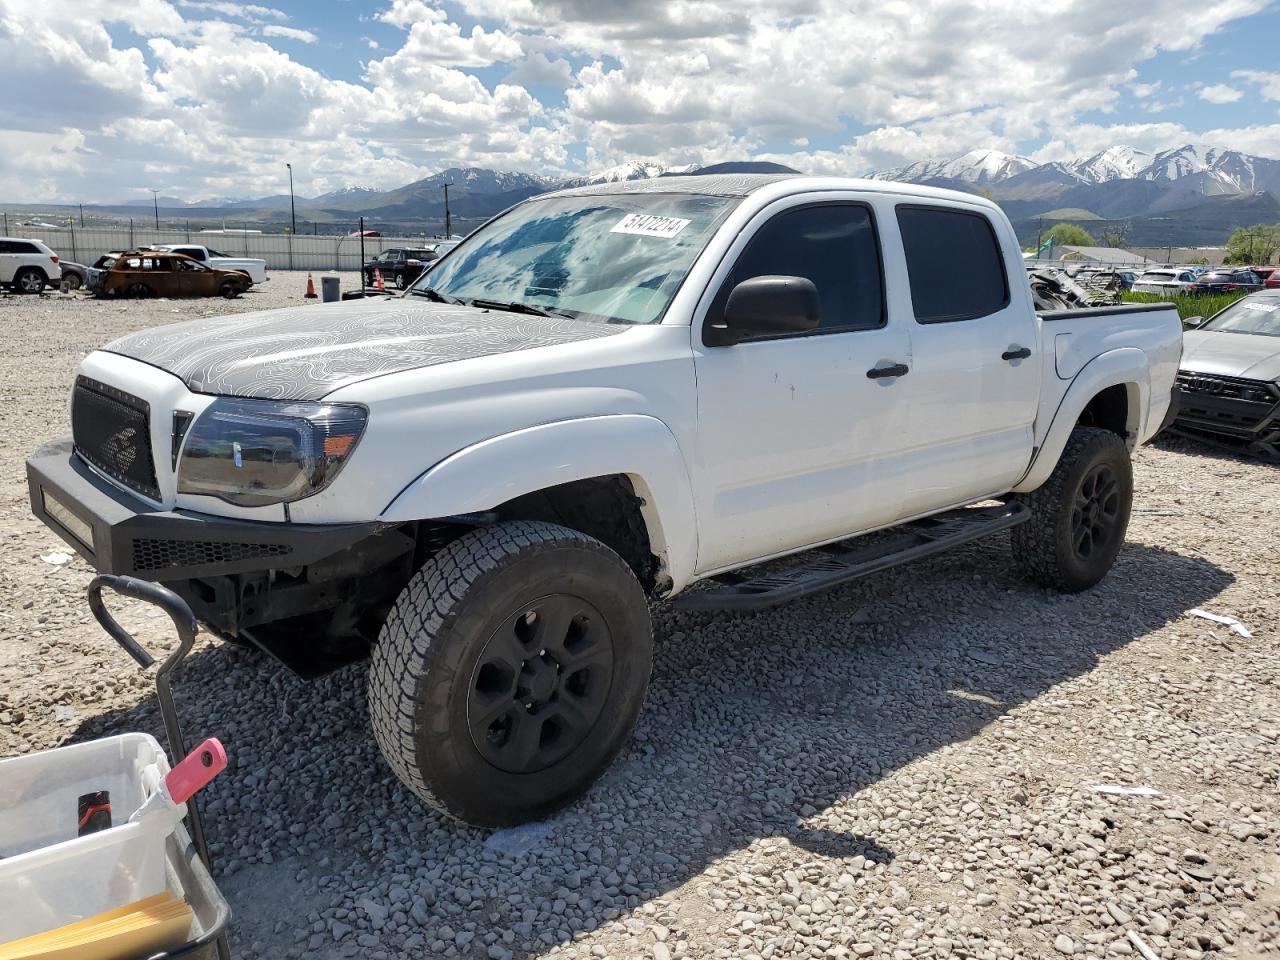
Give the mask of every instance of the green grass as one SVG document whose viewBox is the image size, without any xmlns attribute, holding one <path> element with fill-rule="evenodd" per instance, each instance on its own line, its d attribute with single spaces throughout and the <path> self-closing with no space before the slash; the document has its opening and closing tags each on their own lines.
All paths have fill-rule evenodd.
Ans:
<svg viewBox="0 0 1280 960">
<path fill-rule="evenodd" d="M 1121 295 L 1124 303 L 1150 303 L 1171 302 L 1176 306 L 1182 319 L 1195 316 L 1207 318 L 1244 296 L 1243 292 L 1236 292 L 1208 295 L 1193 295 L 1181 294 L 1170 297 L 1162 297 L 1158 294 L 1125 292 Z"/>
</svg>

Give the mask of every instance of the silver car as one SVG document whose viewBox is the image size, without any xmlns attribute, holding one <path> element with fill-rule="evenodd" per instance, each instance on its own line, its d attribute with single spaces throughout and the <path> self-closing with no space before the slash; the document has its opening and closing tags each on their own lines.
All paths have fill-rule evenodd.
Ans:
<svg viewBox="0 0 1280 960">
<path fill-rule="evenodd" d="M 1263 290 L 1236 301 L 1203 323 L 1184 333 L 1184 352 L 1178 376 L 1182 406 L 1174 425 L 1177 430 L 1240 447 L 1257 454 L 1280 460 L 1280 290 Z"/>
</svg>

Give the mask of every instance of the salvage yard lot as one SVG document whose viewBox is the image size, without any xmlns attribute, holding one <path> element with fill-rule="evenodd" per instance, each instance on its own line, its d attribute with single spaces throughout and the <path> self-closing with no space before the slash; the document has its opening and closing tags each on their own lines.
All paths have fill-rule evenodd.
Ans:
<svg viewBox="0 0 1280 960">
<path fill-rule="evenodd" d="M 450 824 L 412 799 L 376 754 L 364 701 L 364 665 L 304 685 L 261 654 L 204 639 L 174 681 L 188 737 L 220 736 L 232 767 L 207 790 L 206 822 L 219 882 L 235 910 L 233 952 L 237 957 L 886 957 L 1028 957 L 1136 955 L 1129 930 L 1162 958 L 1278 955 L 1280 939 L 1280 469 L 1183 442 L 1162 442 L 1137 454 L 1135 516 L 1116 570 L 1093 592 L 1063 598 L 1026 585 L 1010 567 L 1005 536 L 757 616 L 680 614 L 658 606 L 652 689 L 634 743 L 590 795 L 513 853 L 513 838 Z M 0 297 L 0 321 L 9 337 L 0 361 L 0 757 L 136 728 L 160 734 L 151 681 L 93 623 L 82 596 L 91 571 L 79 558 L 60 566 L 41 559 L 65 548 L 28 510 L 22 460 L 37 443 L 67 432 L 67 400 L 76 363 L 89 349 L 126 332 L 166 322 L 302 302 L 303 276 L 276 272 L 271 282 L 236 301 L 99 302 L 80 296 Z M 132 606 L 123 618 L 153 648 L 169 641 L 165 620 Z M 1093 784 L 1149 785 L 1159 797 L 1113 797 L 1091 790 Z M 1240 618 L 1252 639 L 1187 613 L 1196 608 Z"/>
</svg>

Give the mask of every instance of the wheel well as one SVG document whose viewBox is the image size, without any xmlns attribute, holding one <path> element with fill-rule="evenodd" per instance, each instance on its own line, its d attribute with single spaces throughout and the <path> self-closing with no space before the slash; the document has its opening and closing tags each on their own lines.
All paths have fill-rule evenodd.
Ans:
<svg viewBox="0 0 1280 960">
<path fill-rule="evenodd" d="M 630 566 L 647 593 L 653 592 L 659 568 L 658 558 L 653 555 L 647 528 L 641 509 L 641 501 L 629 477 L 621 474 L 572 481 L 523 495 L 498 506 L 494 510 L 500 520 L 540 520 L 559 524 L 577 530 L 602 542 L 612 549 Z"/>
<path fill-rule="evenodd" d="M 1081 426 L 1091 426 L 1108 430 L 1127 440 L 1129 433 L 1129 400 L 1127 387 L 1121 383 L 1104 389 L 1092 398 L 1082 412 L 1077 422 Z"/>
</svg>

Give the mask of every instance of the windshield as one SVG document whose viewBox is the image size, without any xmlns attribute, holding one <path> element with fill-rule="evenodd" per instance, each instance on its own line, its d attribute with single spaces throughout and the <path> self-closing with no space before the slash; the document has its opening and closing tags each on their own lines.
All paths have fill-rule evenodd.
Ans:
<svg viewBox="0 0 1280 960">
<path fill-rule="evenodd" d="M 1251 296 L 1238 301 L 1223 310 L 1199 329 L 1206 330 L 1280 337 L 1280 296 Z"/>
<path fill-rule="evenodd" d="M 1149 272 L 1140 276 L 1140 281 L 1150 281 L 1155 282 L 1173 280 L 1176 275 L 1171 272 Z"/>
<path fill-rule="evenodd" d="M 523 203 L 476 232 L 421 276 L 410 290 L 428 290 L 459 301 L 479 300 L 521 305 L 568 316 L 638 324 L 658 323 L 683 279 L 719 222 L 739 201 L 725 198 L 668 194 L 621 194 L 586 197 L 551 198 Z"/>
</svg>

